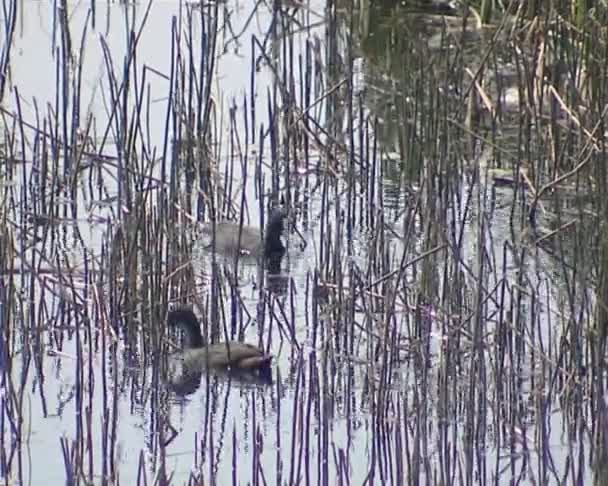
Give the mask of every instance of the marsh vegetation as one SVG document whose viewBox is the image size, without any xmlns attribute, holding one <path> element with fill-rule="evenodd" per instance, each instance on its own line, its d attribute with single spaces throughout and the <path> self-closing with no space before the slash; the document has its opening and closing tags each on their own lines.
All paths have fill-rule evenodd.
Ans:
<svg viewBox="0 0 608 486">
<path fill-rule="evenodd" d="M 608 23 L 606 7 L 583 8 L 583 2 L 494 2 L 494 8 L 382 2 L 258 2 L 38 3 L 4 0 L 0 26 L 0 385 L 0 476 L 5 484 L 481 484 L 608 484 L 606 374 L 608 269 L 606 140 Z M 273 356 L 271 381 L 231 373 L 204 373 L 178 389 L 167 386 L 167 359 L 179 337 L 166 326 L 169 307 L 190 304 L 201 322 L 205 342 L 246 341 Z M 207 249 L 203 233 L 226 222 L 264 228 L 272 208 L 285 208 L 285 255 L 271 268 L 238 254 L 226 256 Z"/>
</svg>

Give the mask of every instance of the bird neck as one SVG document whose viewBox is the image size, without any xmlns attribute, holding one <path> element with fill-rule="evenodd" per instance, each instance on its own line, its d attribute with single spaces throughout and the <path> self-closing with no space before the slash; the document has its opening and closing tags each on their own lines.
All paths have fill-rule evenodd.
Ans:
<svg viewBox="0 0 608 486">
<path fill-rule="evenodd" d="M 195 348 L 200 348 L 204 346 L 204 344 L 200 330 L 198 322 L 189 321 L 180 319 L 175 322 L 175 325 L 181 329 L 184 334 L 184 349 Z"/>
<path fill-rule="evenodd" d="M 264 252 L 266 257 L 276 256 L 278 254 L 282 255 L 285 249 L 280 237 L 280 232 L 275 229 L 271 229 L 269 228 L 266 233 L 265 237 Z"/>
</svg>

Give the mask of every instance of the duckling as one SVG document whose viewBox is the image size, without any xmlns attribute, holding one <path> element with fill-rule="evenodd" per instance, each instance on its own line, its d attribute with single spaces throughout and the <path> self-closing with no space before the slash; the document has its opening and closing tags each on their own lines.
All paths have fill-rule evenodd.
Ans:
<svg viewBox="0 0 608 486">
<path fill-rule="evenodd" d="M 210 344 L 205 344 L 201 334 L 199 322 L 193 311 L 188 308 L 175 308 L 168 313 L 168 326 L 182 329 L 184 333 L 184 349 L 176 354 L 181 361 L 183 373 L 189 375 L 198 374 L 208 368 L 255 372 L 266 375 L 270 375 L 270 366 L 273 356 L 250 344 L 237 341 L 232 341 Z"/>
<path fill-rule="evenodd" d="M 262 242 L 261 232 L 256 228 L 245 226 L 242 227 L 239 240 L 239 224 L 232 222 L 224 222 L 216 223 L 216 236 L 215 243 L 216 249 L 219 253 L 235 255 L 238 251 L 241 255 L 262 256 L 267 259 L 278 259 L 282 258 L 286 250 L 281 240 L 281 236 L 284 230 L 284 220 L 288 214 L 282 209 L 276 209 L 272 211 L 266 227 L 264 240 Z M 203 228 L 203 233 L 210 236 L 212 231 L 211 225 Z M 211 248 L 211 243 L 206 248 Z"/>
</svg>

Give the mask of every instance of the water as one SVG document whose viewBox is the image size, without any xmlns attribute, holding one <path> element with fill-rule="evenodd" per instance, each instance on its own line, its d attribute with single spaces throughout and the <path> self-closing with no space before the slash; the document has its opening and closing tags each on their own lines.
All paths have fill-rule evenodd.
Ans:
<svg viewBox="0 0 608 486">
<path fill-rule="evenodd" d="M 4 342 L 11 358 L 2 364 L 2 476 L 11 482 L 65 484 L 73 473 L 79 482 L 105 483 L 102 474 L 124 484 L 143 484 L 143 478 L 185 485 L 190 475 L 221 484 L 329 484 L 402 483 L 456 484 L 465 476 L 480 484 L 536 480 L 550 485 L 565 477 L 589 478 L 590 385 L 585 371 L 569 362 L 589 362 L 581 336 L 564 343 L 570 321 L 589 321 L 594 296 L 567 298 L 565 279 L 570 267 L 534 243 L 540 237 L 525 225 L 526 209 L 515 186 L 494 187 L 491 180 L 471 176 L 482 155 L 466 153 L 450 122 L 460 85 L 433 63 L 438 35 L 425 35 L 422 23 L 407 41 L 413 48 L 404 53 L 372 26 L 350 38 L 348 18 L 340 9 L 334 20 L 323 2 L 303 6 L 292 16 L 303 24 L 297 32 L 266 38 L 273 25 L 272 6 L 230 3 L 219 6 L 221 30 L 211 91 L 221 129 L 208 135 L 217 177 L 240 196 L 242 160 L 247 162 L 247 224 L 259 223 L 259 179 L 270 193 L 276 160 L 293 162 L 291 177 L 281 179 L 280 191 L 291 191 L 304 244 L 293 232 L 287 235 L 289 250 L 279 277 L 263 276 L 252 261 L 238 267 L 237 321 L 245 323 L 244 340 L 265 346 L 275 355 L 272 386 L 204 374 L 199 388 L 182 398 L 163 387 L 154 330 L 163 327 L 142 310 L 126 328 L 117 327 L 113 315 L 130 316 L 130 309 L 110 306 L 112 291 L 131 285 L 124 265 L 116 265 L 117 280 L 107 280 L 109 237 L 138 209 L 145 208 L 146 224 L 163 210 L 186 210 L 187 199 L 167 202 L 161 161 L 178 166 L 173 140 L 189 140 L 182 126 L 166 110 L 189 100 L 171 98 L 172 21 L 187 44 L 187 15 L 214 15 L 212 6 L 186 8 L 186 3 L 96 4 L 95 29 L 89 3 L 69 4 L 71 51 L 83 73 L 78 100 L 81 157 L 71 158 L 86 164 L 103 152 L 105 163 L 82 170 L 75 193 L 78 220 L 70 218 L 71 199 L 62 193 L 51 199 L 65 218 L 64 224 L 34 229 L 26 217 L 41 210 L 40 184 L 42 140 L 64 140 L 48 136 L 50 121 L 63 116 L 57 65 L 62 66 L 60 31 L 51 6 L 28 2 L 21 5 L 10 57 L 12 91 L 5 92 L 4 107 L 14 115 L 20 107 L 26 137 L 25 162 L 12 165 L 17 183 L 1 181 L 6 203 L 0 213 L 12 238 L 0 243 L 2 315 L 12 314 Z M 220 280 L 223 312 L 231 323 L 230 261 L 220 260 L 219 275 L 212 271 L 213 260 L 188 233 L 200 214 L 193 210 L 162 222 L 183 237 L 191 251 L 172 243 L 156 249 L 155 228 L 124 229 L 128 242 L 137 245 L 137 295 L 146 310 L 159 303 L 146 301 L 146 271 L 162 275 L 165 294 L 202 302 L 206 312 L 211 308 L 213 278 Z M 110 94 L 120 89 L 128 54 L 127 17 L 137 35 L 137 69 L 129 71 L 131 84 L 146 79 L 141 121 L 130 152 L 124 149 Z M 284 122 L 295 105 L 295 123 L 281 123 L 275 152 L 265 131 L 278 121 L 269 115 L 268 101 L 277 99 L 282 112 L 272 115 Z M 155 161 L 140 182 L 121 180 L 118 169 L 127 155 L 133 165 Z M 164 272 L 177 260 L 180 271 L 192 271 L 192 285 L 174 284 Z M 295 104 L 290 106 L 276 82 L 290 67 Z M 352 57 L 354 120 L 347 117 L 348 56 Z M 148 198 L 127 208 L 121 191 L 130 184 Z M 2 127 L 20 140 L 21 126 L 6 114 Z M 204 40 L 201 22 L 194 23 L 195 54 Z M 130 89 L 126 112 L 129 120 L 138 101 Z M 551 214 L 539 212 L 540 230 L 552 225 Z M 306 57 L 318 56 L 314 74 L 304 68 Z M 559 241 L 576 256 L 576 239 Z M 267 63 L 278 59 L 285 72 L 274 73 Z M 479 58 L 474 37 L 466 57 Z M 305 85 L 311 87 L 310 109 L 305 110 Z M 513 138 L 513 126 L 495 143 Z M 118 80 L 108 76 L 110 60 Z M 191 60 L 181 57 L 186 74 Z M 71 97 L 66 114 L 76 109 Z M 343 64 L 330 56 L 338 50 Z M 83 308 L 92 321 L 82 320 Z"/>
</svg>

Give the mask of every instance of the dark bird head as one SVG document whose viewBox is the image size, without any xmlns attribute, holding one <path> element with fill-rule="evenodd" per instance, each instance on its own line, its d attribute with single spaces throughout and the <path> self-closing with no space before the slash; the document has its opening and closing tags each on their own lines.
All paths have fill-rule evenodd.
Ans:
<svg viewBox="0 0 608 486">
<path fill-rule="evenodd" d="M 278 258 L 279 259 L 283 256 L 286 250 L 281 240 L 281 237 L 285 228 L 284 222 L 287 215 L 286 211 L 282 209 L 275 209 L 270 213 L 270 217 L 265 230 L 264 253 L 265 258 L 274 259 Z"/>
<path fill-rule="evenodd" d="M 187 307 L 177 307 L 169 311 L 167 319 L 168 325 L 170 327 L 180 328 L 184 333 L 184 348 L 199 348 L 204 346 L 200 328 L 200 323 L 191 308 Z"/>
</svg>

